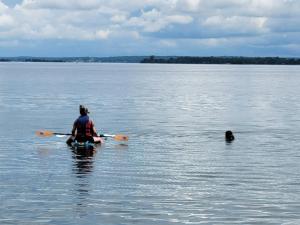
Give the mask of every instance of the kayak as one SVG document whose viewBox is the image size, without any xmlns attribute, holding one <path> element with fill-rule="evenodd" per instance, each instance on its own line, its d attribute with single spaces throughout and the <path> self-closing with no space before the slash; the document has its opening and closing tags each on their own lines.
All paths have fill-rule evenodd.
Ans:
<svg viewBox="0 0 300 225">
<path fill-rule="evenodd" d="M 80 142 L 76 141 L 76 140 L 71 143 L 71 148 L 76 149 L 88 149 L 86 150 L 94 149 L 104 143 L 104 140 L 102 138 L 98 137 L 97 138 L 93 138 L 95 139 L 94 142 L 88 141 L 84 142 Z"/>
</svg>

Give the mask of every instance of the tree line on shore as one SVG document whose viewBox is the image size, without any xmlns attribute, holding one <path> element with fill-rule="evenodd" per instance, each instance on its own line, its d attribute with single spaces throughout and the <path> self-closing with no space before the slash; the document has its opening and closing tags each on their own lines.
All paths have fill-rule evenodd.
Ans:
<svg viewBox="0 0 300 225">
<path fill-rule="evenodd" d="M 217 57 L 212 56 L 210 57 L 203 57 L 181 56 L 130 56 L 108 57 L 34 57 L 26 56 L 24 57 L 0 57 L 0 62 L 75 62 L 98 63 L 148 63 L 171 64 L 246 64 L 269 65 L 300 65 L 300 58 L 294 58 L 272 57 L 227 57 L 229 56 Z"/>
<path fill-rule="evenodd" d="M 97 63 L 138 63 L 142 61 L 142 60 L 147 57 L 141 56 L 126 56 L 106 57 L 36 57 L 26 56 L 23 56 L 19 57 L 0 57 L 0 62 L 63 62 L 70 62 Z"/>
<path fill-rule="evenodd" d="M 151 56 L 147 58 L 146 58 L 141 61 L 141 63 L 150 63 L 173 64 L 247 64 L 268 65 L 300 65 L 300 58 L 292 58 L 270 57 L 192 57 L 188 56 L 170 57 L 159 57 Z"/>
</svg>

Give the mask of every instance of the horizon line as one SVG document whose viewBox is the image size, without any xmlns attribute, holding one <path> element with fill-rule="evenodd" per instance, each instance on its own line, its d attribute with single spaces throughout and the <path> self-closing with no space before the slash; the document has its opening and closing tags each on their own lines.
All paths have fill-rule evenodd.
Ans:
<svg viewBox="0 0 300 225">
<path fill-rule="evenodd" d="M 183 55 L 155 55 L 152 54 L 148 55 L 128 55 L 108 56 L 33 56 L 27 55 L 29 56 L 24 55 L 12 56 L 0 56 L 0 58 L 111 58 L 126 57 L 130 58 L 131 57 L 188 57 L 205 58 L 209 57 L 216 58 L 262 58 L 300 58 L 300 56 L 277 56 L 279 55 L 273 56 L 253 56 L 233 55 L 223 55 L 217 56 L 213 55 L 207 56 Z"/>
</svg>

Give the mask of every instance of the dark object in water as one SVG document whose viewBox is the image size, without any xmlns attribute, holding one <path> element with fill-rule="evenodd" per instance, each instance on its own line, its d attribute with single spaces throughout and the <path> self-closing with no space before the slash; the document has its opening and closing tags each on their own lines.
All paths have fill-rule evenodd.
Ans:
<svg viewBox="0 0 300 225">
<path fill-rule="evenodd" d="M 225 134 L 225 138 L 227 142 L 230 142 L 234 140 L 235 138 L 232 132 L 233 131 L 228 130 L 230 131 L 226 131 Z"/>
</svg>

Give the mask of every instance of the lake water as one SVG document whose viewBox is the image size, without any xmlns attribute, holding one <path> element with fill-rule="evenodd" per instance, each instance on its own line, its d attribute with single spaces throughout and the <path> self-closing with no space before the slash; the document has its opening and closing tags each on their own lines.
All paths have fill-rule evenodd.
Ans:
<svg viewBox="0 0 300 225">
<path fill-rule="evenodd" d="M 107 225 L 134 224 L 142 225 L 173 224 L 300 224 L 300 66 L 173 65 L 50 63 L 0 63 L 0 224 L 49 224 L 53 225 L 76 224 L 103 224 Z M 59 132 L 70 132 L 73 121 L 78 117 L 78 104 L 87 104 L 99 133 L 123 133 L 129 135 L 130 139 L 127 145 L 109 139 L 91 156 L 78 155 L 65 145 L 66 137 L 38 138 L 33 132 L 43 129 Z M 225 130 L 232 130 L 237 138 L 231 144 L 224 141 Z"/>
</svg>

